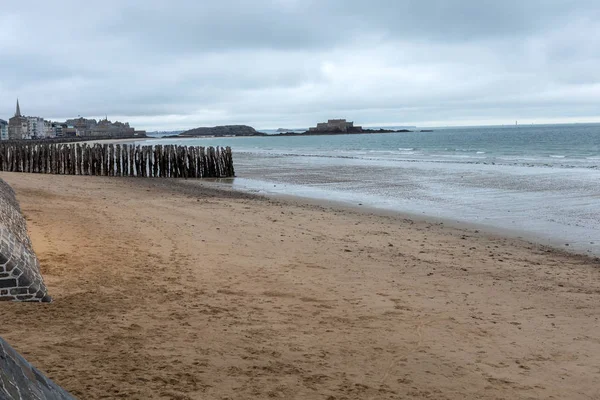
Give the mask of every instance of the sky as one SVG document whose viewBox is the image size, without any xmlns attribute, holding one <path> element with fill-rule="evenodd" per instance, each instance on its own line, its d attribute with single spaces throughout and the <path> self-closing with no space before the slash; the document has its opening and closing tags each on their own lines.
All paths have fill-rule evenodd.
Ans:
<svg viewBox="0 0 600 400">
<path fill-rule="evenodd" d="M 18 96 L 23 114 L 57 120 L 80 116 L 127 121 L 140 130 L 175 130 L 227 124 L 246 124 L 259 128 L 304 128 L 330 118 L 345 118 L 363 126 L 399 125 L 442 126 L 527 123 L 600 122 L 600 1 L 594 0 L 314 0 L 142 0 L 19 0 L 0 0 L 0 119 L 12 117 Z"/>
</svg>

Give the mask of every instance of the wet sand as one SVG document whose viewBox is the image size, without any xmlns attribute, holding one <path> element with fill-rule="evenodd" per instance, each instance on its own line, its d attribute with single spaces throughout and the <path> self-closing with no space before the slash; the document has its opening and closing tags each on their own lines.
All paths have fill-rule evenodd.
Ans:
<svg viewBox="0 0 600 400">
<path fill-rule="evenodd" d="M 269 200 L 235 192 L 221 191 L 190 181 L 136 179 L 0 173 L 16 190 L 54 303 L 48 304 L 0 304 L 0 335 L 49 376 L 81 399 L 236 399 L 240 398 L 329 399 L 587 399 L 600 397 L 600 263 L 594 259 L 564 253 L 521 241 L 433 223 L 292 201 Z"/>
</svg>

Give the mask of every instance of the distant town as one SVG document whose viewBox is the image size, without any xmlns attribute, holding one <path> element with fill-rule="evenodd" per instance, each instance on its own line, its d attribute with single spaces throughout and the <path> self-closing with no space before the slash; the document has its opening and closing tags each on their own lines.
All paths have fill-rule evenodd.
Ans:
<svg viewBox="0 0 600 400">
<path fill-rule="evenodd" d="M 0 140 L 37 140 L 57 138 L 80 137 L 100 138 L 127 137 L 144 137 L 146 132 L 133 129 L 127 122 L 112 122 L 105 118 L 100 120 L 81 118 L 69 119 L 64 122 L 57 122 L 46 120 L 42 117 L 26 116 L 21 113 L 19 101 L 17 98 L 15 114 L 7 121 L 0 119 Z"/>
<path fill-rule="evenodd" d="M 101 120 L 81 118 L 69 119 L 63 122 L 50 121 L 38 116 L 26 116 L 22 114 L 18 98 L 14 115 L 7 121 L 0 119 L 0 140 L 40 140 L 60 138 L 117 138 L 146 137 L 146 131 L 136 130 L 126 122 L 111 122 L 107 117 Z M 303 132 L 293 131 L 279 128 L 275 136 L 300 136 L 379 133 L 412 132 L 406 129 L 365 129 L 345 119 L 331 119 L 326 122 L 320 123 Z M 212 127 L 200 127 L 185 131 L 165 132 L 154 132 L 153 136 L 168 137 L 222 137 L 245 136 L 267 136 L 267 134 L 256 130 L 252 127 L 245 125 L 227 125 Z M 431 132 L 428 130 L 422 130 L 419 132 Z"/>
</svg>

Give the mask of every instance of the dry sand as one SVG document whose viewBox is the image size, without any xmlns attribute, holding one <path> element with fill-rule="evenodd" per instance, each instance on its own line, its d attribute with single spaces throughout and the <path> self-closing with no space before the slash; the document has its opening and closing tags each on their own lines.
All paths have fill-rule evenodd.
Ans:
<svg viewBox="0 0 600 400">
<path fill-rule="evenodd" d="M 557 252 L 516 240 L 400 218 L 263 199 L 214 190 L 190 181 L 37 175 L 1 173 L 17 192 L 54 304 L 0 304 L 0 335 L 59 384 L 82 399 L 234 399 L 257 398 L 313 399 L 600 399 L 600 270 L 597 260 Z"/>
</svg>

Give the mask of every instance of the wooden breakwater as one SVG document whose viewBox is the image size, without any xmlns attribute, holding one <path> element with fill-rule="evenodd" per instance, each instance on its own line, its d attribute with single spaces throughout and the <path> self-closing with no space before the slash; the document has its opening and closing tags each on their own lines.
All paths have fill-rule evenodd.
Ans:
<svg viewBox="0 0 600 400">
<path fill-rule="evenodd" d="M 70 144 L 32 143 L 0 143 L 0 171 L 76 175 L 115 176 L 128 177 L 193 178 L 211 178 L 234 177 L 234 170 L 231 148 L 164 145 L 143 146 L 131 144 L 99 144 L 89 145 L 84 143 Z"/>
<path fill-rule="evenodd" d="M 27 139 L 11 139 L 0 142 L 3 144 L 48 144 L 71 143 L 95 142 L 103 140 L 130 140 L 132 141 L 144 139 L 148 139 L 148 136 L 140 134 L 138 135 L 112 136 L 68 136 L 47 138 Z"/>
</svg>

